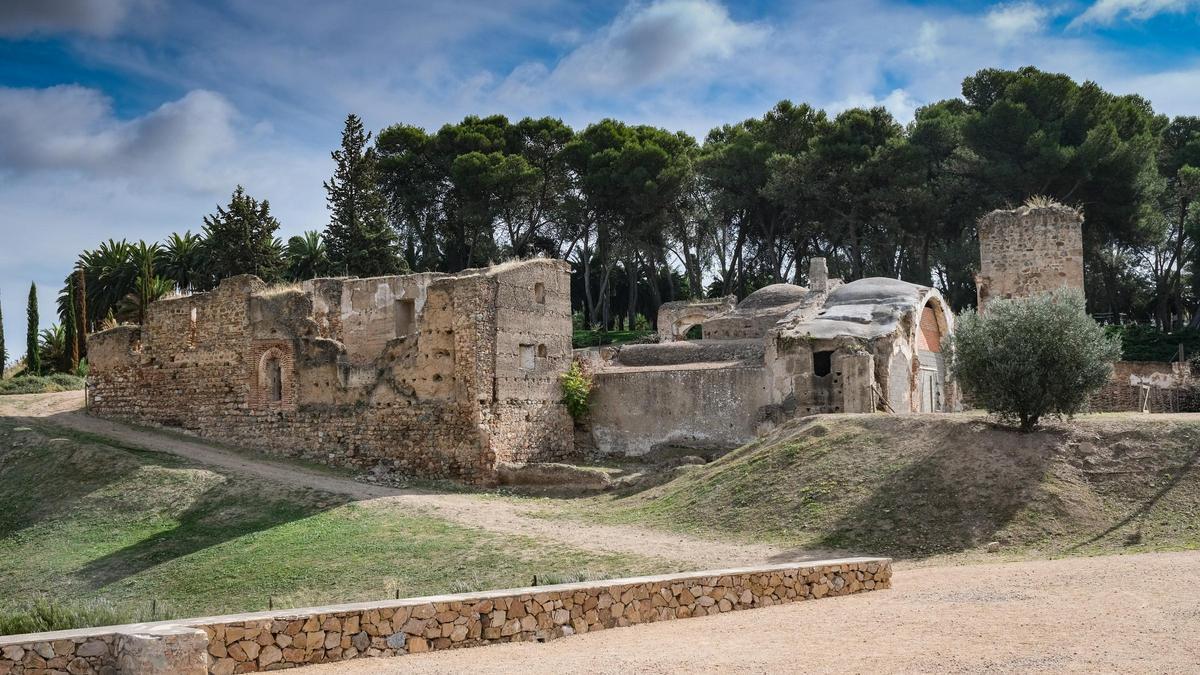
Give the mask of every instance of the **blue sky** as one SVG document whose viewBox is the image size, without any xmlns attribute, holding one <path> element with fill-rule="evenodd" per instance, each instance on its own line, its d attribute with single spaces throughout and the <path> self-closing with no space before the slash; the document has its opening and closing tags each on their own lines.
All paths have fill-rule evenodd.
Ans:
<svg viewBox="0 0 1200 675">
<path fill-rule="evenodd" d="M 433 128 L 468 114 L 554 115 L 577 127 L 607 116 L 685 130 L 701 138 L 712 126 L 760 115 L 782 97 L 836 111 L 858 105 L 886 105 L 900 120 L 910 120 L 916 106 L 958 94 L 962 78 L 981 68 L 1031 65 L 1096 81 L 1111 91 L 1142 93 L 1165 115 L 1200 114 L 1200 0 L 1088 0 L 992 2 L 857 0 L 810 2 L 687 0 L 569 2 L 565 0 L 297 2 L 290 0 L 232 0 L 208 3 L 159 0 L 6 0 L 0 4 L 0 290 L 9 352 L 23 352 L 25 298 L 31 280 L 40 285 L 43 325 L 53 322 L 54 295 L 78 251 L 110 238 L 157 240 L 174 231 L 199 230 L 203 218 L 241 182 L 256 197 L 269 199 L 286 236 L 327 222 L 322 182 L 333 169 L 329 158 L 346 112 L 358 112 L 372 130 L 401 121 Z"/>
</svg>

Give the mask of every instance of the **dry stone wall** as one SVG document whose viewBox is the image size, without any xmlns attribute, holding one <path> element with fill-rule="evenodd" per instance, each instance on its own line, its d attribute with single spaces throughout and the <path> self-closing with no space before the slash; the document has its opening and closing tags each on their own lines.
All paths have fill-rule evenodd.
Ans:
<svg viewBox="0 0 1200 675">
<path fill-rule="evenodd" d="M 360 468 L 382 467 L 413 475 L 491 482 L 497 461 L 559 461 L 573 454 L 573 424 L 561 401 L 558 377 L 570 364 L 569 267 L 560 261 L 532 260 L 448 276 L 427 274 L 369 279 L 320 279 L 297 289 L 270 289 L 253 276 L 227 278 L 216 291 L 152 303 L 144 327 L 122 327 L 90 336 L 89 410 L 98 416 L 169 427 L 272 452 Z"/>
<path fill-rule="evenodd" d="M 202 629 L 208 639 L 203 648 L 209 674 L 220 675 L 271 670 L 367 657 L 390 656 L 507 642 L 542 641 L 616 627 L 701 616 L 890 588 L 891 562 L 883 558 L 848 559 L 546 586 L 375 603 L 366 603 L 207 618 L 160 624 L 0 638 L 0 675 L 23 675 L 37 671 L 49 658 L 60 668 L 75 661 L 61 661 L 57 645 L 74 658 L 82 649 L 88 653 L 71 674 L 116 672 L 116 651 L 124 635 L 154 633 L 154 629 L 179 625 Z M 192 663 L 176 640 L 163 645 L 172 650 L 170 663 Z M 152 662 L 143 653 L 141 662 Z"/>
</svg>

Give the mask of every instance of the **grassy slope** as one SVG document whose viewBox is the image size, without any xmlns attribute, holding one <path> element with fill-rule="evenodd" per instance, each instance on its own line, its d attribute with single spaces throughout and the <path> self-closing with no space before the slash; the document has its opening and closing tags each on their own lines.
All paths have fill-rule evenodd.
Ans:
<svg viewBox="0 0 1200 675">
<path fill-rule="evenodd" d="M 696 468 L 666 484 L 646 491 L 602 496 L 565 510 L 572 516 L 750 540 L 768 540 L 790 547 L 823 548 L 912 558 L 968 551 L 998 539 L 1007 553 L 1053 555 L 1200 547 L 1200 420 L 1096 416 L 1027 435 L 992 426 L 978 417 L 829 416 L 788 426 L 713 463 Z"/>
<path fill-rule="evenodd" d="M 364 506 L 344 503 L 341 497 L 219 473 L 166 455 L 103 444 L 90 437 L 65 437 L 50 429 L 17 430 L 9 420 L 0 420 L 0 589 L 0 613 L 36 598 L 76 603 L 99 600 L 139 612 L 152 602 L 177 616 L 266 609 L 269 596 L 280 607 L 474 589 L 526 585 L 536 573 L 541 579 L 576 575 L 617 576 L 669 569 L 668 562 L 628 556 L 602 556 L 519 538 L 497 536 L 391 506 Z"/>
</svg>

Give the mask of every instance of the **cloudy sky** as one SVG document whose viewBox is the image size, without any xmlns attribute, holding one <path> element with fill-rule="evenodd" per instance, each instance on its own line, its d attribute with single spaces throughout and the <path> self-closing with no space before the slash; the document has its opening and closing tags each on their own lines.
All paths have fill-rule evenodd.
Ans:
<svg viewBox="0 0 1200 675">
<path fill-rule="evenodd" d="M 323 183 L 333 167 L 329 158 L 346 112 L 358 112 L 372 130 L 401 121 L 433 128 L 468 114 L 554 115 L 577 127 L 607 116 L 685 130 L 701 137 L 714 125 L 760 115 L 782 97 L 830 109 L 881 104 L 906 121 L 921 104 L 957 95 L 962 78 L 983 67 L 1033 66 L 1096 81 L 1113 92 L 1140 92 L 1166 115 L 1200 114 L 1200 0 L 1019 0 L 1011 2 L 844 0 L 821 2 L 686 0 L 572 2 L 568 0 L 295 2 L 290 0 L 4 0 L 0 5 L 0 294 L 10 352 L 23 352 L 25 298 L 31 280 L 40 285 L 43 325 L 53 322 L 54 295 L 79 250 L 109 238 L 157 240 L 174 231 L 199 230 L 202 219 L 241 182 L 255 196 L 268 198 L 288 235 L 326 223 Z"/>
</svg>

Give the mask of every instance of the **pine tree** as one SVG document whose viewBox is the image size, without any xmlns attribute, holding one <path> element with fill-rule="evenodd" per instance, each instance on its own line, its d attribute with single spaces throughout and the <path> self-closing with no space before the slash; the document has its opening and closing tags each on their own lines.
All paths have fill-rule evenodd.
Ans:
<svg viewBox="0 0 1200 675">
<path fill-rule="evenodd" d="M 372 135 L 365 132 L 361 120 L 354 113 L 347 116 L 340 149 L 330 153 L 336 164 L 335 176 L 324 183 L 331 219 L 324 236 L 333 273 L 362 277 L 394 274 L 406 271 L 406 265 L 400 255 L 395 233 L 387 223 L 385 199 L 378 187 L 377 174 L 377 161 L 374 148 L 366 147 Z"/>
<path fill-rule="evenodd" d="M 217 281 L 224 278 L 241 274 L 253 274 L 266 281 L 274 281 L 282 273 L 283 265 L 280 247 L 276 244 L 275 235 L 281 224 L 270 214 L 269 200 L 259 201 L 246 193 L 242 186 L 238 185 L 232 195 L 227 208 L 218 206 L 216 213 L 204 217 L 203 233 L 204 239 L 203 247 L 207 257 L 207 272 Z"/>
<path fill-rule="evenodd" d="M 40 351 L 38 338 L 39 330 L 39 322 L 36 283 L 31 283 L 29 294 L 27 310 L 27 341 L 26 372 L 32 375 L 37 375 L 41 373 Z"/>
</svg>

